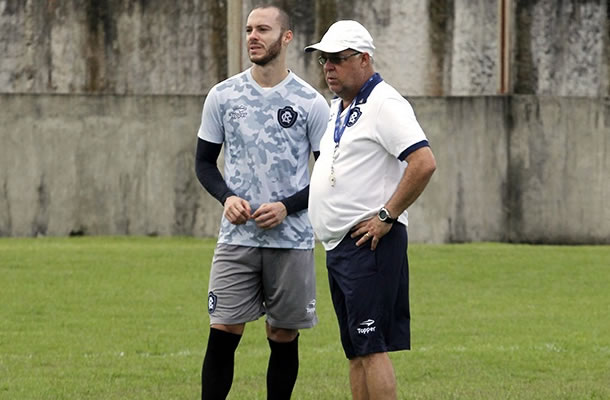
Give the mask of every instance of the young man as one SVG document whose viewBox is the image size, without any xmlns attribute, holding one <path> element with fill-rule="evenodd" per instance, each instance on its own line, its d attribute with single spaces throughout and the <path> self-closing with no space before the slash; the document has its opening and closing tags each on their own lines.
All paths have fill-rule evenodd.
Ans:
<svg viewBox="0 0 610 400">
<path fill-rule="evenodd" d="M 319 43 L 307 47 L 305 51 L 319 50 L 327 85 L 338 97 L 332 101 L 330 120 L 320 146 L 320 155 L 314 167 L 310 187 L 309 214 L 315 232 L 327 251 L 327 265 L 333 302 L 339 323 L 343 348 L 349 361 L 351 390 L 354 400 L 396 399 L 396 385 L 393 367 L 387 352 L 410 349 L 410 315 L 408 294 L 407 225 L 407 209 L 423 191 L 437 166 L 425 135 L 418 123 L 410 104 L 375 72 L 373 65 L 374 42 L 368 31 L 356 21 L 339 21 L 332 25 Z"/>
<path fill-rule="evenodd" d="M 235 352 L 247 322 L 255 320 L 266 313 L 266 331 L 271 351 L 267 371 L 268 399 L 289 399 L 298 374 L 298 330 L 314 326 L 317 321 L 315 310 L 314 236 L 307 214 L 309 183 L 308 161 L 312 150 L 317 157 L 321 137 L 328 121 L 329 109 L 326 100 L 310 86 L 285 67 L 286 50 L 293 36 L 288 15 L 276 6 L 266 6 L 253 9 L 247 19 L 247 48 L 252 67 L 216 85 L 209 93 L 205 101 L 198 136 L 196 170 L 198 178 L 207 191 L 225 206 L 210 275 L 208 302 L 211 328 L 202 370 L 202 400 L 225 399 L 232 384 Z M 217 158 L 224 143 L 224 179 L 216 166 Z"/>
</svg>

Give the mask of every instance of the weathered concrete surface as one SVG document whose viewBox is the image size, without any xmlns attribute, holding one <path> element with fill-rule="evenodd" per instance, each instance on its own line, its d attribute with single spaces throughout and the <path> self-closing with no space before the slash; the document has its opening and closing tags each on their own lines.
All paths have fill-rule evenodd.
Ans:
<svg viewBox="0 0 610 400">
<path fill-rule="evenodd" d="M 504 205 L 509 212 L 507 220 L 510 241 L 565 243 L 610 243 L 610 98 L 594 102 L 584 98 L 560 98 L 518 96 L 513 99 L 510 110 L 513 125 L 509 143 L 508 194 Z"/>
<path fill-rule="evenodd" d="M 201 102 L 195 97 L 69 96 L 0 95 L 1 144 L 0 155 L 0 236 L 15 236 L 87 234 L 186 235 L 195 233 L 211 235 L 216 231 L 216 220 L 207 216 L 218 205 L 208 199 L 208 195 L 201 192 L 194 173 L 194 154 Z"/>
<path fill-rule="evenodd" d="M 602 97 L 610 95 L 610 12 L 608 0 L 582 0 L 578 1 L 536 0 L 515 0 L 515 34 L 513 78 L 514 82 L 514 93 L 565 96 L 585 96 Z"/>
<path fill-rule="evenodd" d="M 411 98 L 418 120 L 427 134 L 437 161 L 437 169 L 424 193 L 409 210 L 409 235 L 412 240 L 431 242 L 503 241 L 506 237 L 505 210 L 502 205 L 505 192 L 508 158 L 507 144 L 508 135 L 505 111 L 506 99 L 502 97 L 459 97 L 453 98 Z"/>
<path fill-rule="evenodd" d="M 226 9 L 224 1 L 210 0 L 187 0 L 178 2 L 163 0 L 129 1 L 113 0 L 40 1 L 36 0 L 0 0 L 0 93 L 102 93 L 125 94 L 204 94 L 212 85 L 226 76 Z"/>
<path fill-rule="evenodd" d="M 322 73 L 322 69 L 316 62 L 316 55 L 303 54 L 304 47 L 320 40 L 330 25 L 338 19 L 353 19 L 359 21 L 370 31 L 375 43 L 375 66 L 378 72 L 401 93 L 412 95 L 464 95 L 497 94 L 499 83 L 497 36 L 498 28 L 498 9 L 496 0 L 426 0 L 379 1 L 359 0 L 348 2 L 337 0 L 289 0 L 285 2 L 295 15 L 294 22 L 295 37 L 288 53 L 288 64 L 292 69 L 330 97 Z M 243 5 L 244 25 L 250 9 L 259 2 L 252 0 L 244 0 Z M 249 61 L 245 49 L 242 55 L 242 65 L 247 68 Z"/>
<path fill-rule="evenodd" d="M 76 0 L 68 1 L 0 0 L 0 93 L 193 94 L 204 94 L 217 82 L 227 76 L 227 0 L 186 0 L 178 2 L 166 0 Z M 497 0 L 352 0 L 282 0 L 282 4 L 293 13 L 295 24 L 295 39 L 288 54 L 288 66 L 329 96 L 314 56 L 302 54 L 305 46 L 319 40 L 330 24 L 338 19 L 355 19 L 363 23 L 373 34 L 377 46 L 376 65 L 382 76 L 403 94 L 413 96 L 468 95 L 494 95 L 498 93 L 501 61 L 499 45 L 501 17 Z M 510 74 L 515 94 L 610 97 L 610 28 L 608 0 L 514 0 L 508 25 L 512 29 Z M 243 22 L 254 4 L 260 3 L 254 0 L 243 0 Z M 249 66 L 244 33 L 242 61 L 243 69 Z"/>
<path fill-rule="evenodd" d="M 203 97 L 196 96 L 0 95 L 0 236 L 72 235 L 179 235 L 216 236 L 222 207 L 200 187 L 194 173 L 194 151 Z M 610 99 L 519 96 L 492 97 L 411 98 L 418 118 L 428 135 L 438 162 L 438 170 L 423 195 L 410 210 L 410 239 L 414 242 L 433 242 L 504 241 L 546 243 L 610 243 L 610 117 Z"/>
<path fill-rule="evenodd" d="M 444 56 L 450 60 L 451 85 L 447 93 L 451 95 L 469 95 L 498 94 L 500 79 L 500 52 L 498 39 L 500 31 L 499 27 L 501 23 L 497 0 L 454 0 L 453 39 L 451 53 Z"/>
</svg>

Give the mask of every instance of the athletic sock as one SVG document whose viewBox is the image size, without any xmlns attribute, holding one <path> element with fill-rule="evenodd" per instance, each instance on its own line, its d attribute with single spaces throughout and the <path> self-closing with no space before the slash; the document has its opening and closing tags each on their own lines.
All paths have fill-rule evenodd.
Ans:
<svg viewBox="0 0 610 400">
<path fill-rule="evenodd" d="M 292 342 L 282 343 L 273 341 L 268 339 L 269 345 L 271 349 L 267 373 L 267 400 L 289 400 L 297 378 L 299 365 L 298 346 L 298 335 Z"/>
<path fill-rule="evenodd" d="M 241 339 L 241 335 L 234 334 L 216 329 L 211 328 L 209 336 L 207 348 L 202 367 L 202 400 L 222 400 L 226 399 L 232 385 L 234 369 L 234 359 L 235 351 Z"/>
</svg>

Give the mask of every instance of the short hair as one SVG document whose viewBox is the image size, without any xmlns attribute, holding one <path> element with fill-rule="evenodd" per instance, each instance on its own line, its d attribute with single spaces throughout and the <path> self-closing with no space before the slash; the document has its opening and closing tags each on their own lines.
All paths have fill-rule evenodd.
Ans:
<svg viewBox="0 0 610 400">
<path fill-rule="evenodd" d="M 280 27 L 282 31 L 292 30 L 292 20 L 289 14 L 280 6 L 276 4 L 268 3 L 270 4 L 263 4 L 255 6 L 252 10 L 253 11 L 257 9 L 261 9 L 274 8 L 278 11 L 278 19 L 280 23 Z"/>
</svg>

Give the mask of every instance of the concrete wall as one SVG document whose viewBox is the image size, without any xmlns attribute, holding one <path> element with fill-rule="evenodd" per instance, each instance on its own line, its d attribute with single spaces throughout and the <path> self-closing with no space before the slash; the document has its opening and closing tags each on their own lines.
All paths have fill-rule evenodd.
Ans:
<svg viewBox="0 0 610 400">
<path fill-rule="evenodd" d="M 217 218 L 211 215 L 220 209 L 202 192 L 194 175 L 194 156 L 197 126 L 201 110 L 201 99 L 194 97 L 171 96 L 0 95 L 0 118 L 3 122 L 0 151 L 0 236 L 67 235 L 71 234 L 212 235 L 217 231 Z"/>
<path fill-rule="evenodd" d="M 507 178 L 508 193 L 504 204 L 508 211 L 507 220 L 510 234 L 508 238 L 513 241 L 568 243 L 610 243 L 610 98 L 594 101 L 584 98 L 563 98 L 518 96 L 512 100 L 510 110 L 511 126 L 509 145 L 509 172 Z"/>
<path fill-rule="evenodd" d="M 610 95 L 610 7 L 607 0 L 558 1 L 554 0 L 517 0 L 515 5 L 514 14 L 513 62 L 512 66 L 513 92 L 520 94 L 537 94 L 542 95 L 606 97 Z"/>
<path fill-rule="evenodd" d="M 194 174 L 194 155 L 196 135 L 203 98 L 198 96 L 0 95 L 0 236 L 24 236 L 86 234 L 182 235 L 215 236 L 222 208 L 201 188 Z M 410 210 L 410 239 L 415 242 L 506 241 L 552 243 L 610 243 L 610 99 L 556 98 L 525 96 L 490 97 L 410 98 L 420 122 L 428 134 L 438 162 L 438 170 L 424 194 Z"/>
<path fill-rule="evenodd" d="M 302 54 L 303 47 L 317 41 L 336 19 L 357 19 L 370 29 L 377 46 L 375 65 L 384 78 L 411 99 L 437 155 L 439 170 L 411 213 L 411 240 L 429 242 L 493 240 L 580 243 L 608 243 L 610 236 L 609 186 L 610 8 L 607 0 L 511 0 L 504 15 L 497 0 L 279 0 L 293 14 L 295 38 L 288 53 L 288 66 L 330 97 L 314 56 Z M 216 235 L 221 207 L 200 189 L 193 172 L 193 156 L 202 102 L 209 88 L 227 76 L 227 0 L 0 0 L 0 236 L 66 235 L 71 234 Z M 508 26 L 508 59 L 504 65 L 500 43 L 502 20 Z M 496 97 L 502 76 L 502 64 L 509 79 L 506 97 Z M 243 23 L 255 0 L 241 0 Z M 249 65 L 245 50 L 241 59 L 243 69 Z"/>
<path fill-rule="evenodd" d="M 210 87 L 227 76 L 227 0 L 63 0 L 0 0 L 0 93 L 206 94 Z M 326 88 L 314 56 L 302 54 L 303 47 L 319 40 L 328 27 L 337 19 L 357 19 L 370 29 L 377 46 L 376 62 L 378 71 L 403 94 L 412 96 L 467 95 L 498 95 L 501 76 L 500 26 L 503 19 L 498 0 L 278 0 L 294 15 L 295 39 L 289 52 L 288 63 L 293 70 L 326 93 Z M 513 78 L 506 93 L 606 97 L 610 95 L 610 28 L 608 0 L 507 0 L 511 5 L 505 17 L 511 38 L 508 74 Z M 242 19 L 245 25 L 246 16 L 257 0 L 242 0 Z M 242 68 L 249 66 L 243 40 Z"/>
<path fill-rule="evenodd" d="M 437 161 L 437 170 L 424 193 L 409 210 L 409 235 L 411 240 L 434 242 L 500 241 L 508 239 L 504 203 L 509 162 L 507 149 L 510 127 L 507 121 L 507 99 L 503 97 L 455 97 L 451 98 L 410 98 L 418 119 L 428 136 Z"/>
<path fill-rule="evenodd" d="M 425 242 L 500 241 L 536 243 L 610 243 L 610 145 L 610 99 L 564 98 L 525 96 L 501 97 L 423 98 L 411 99 L 419 119 L 429 136 L 438 162 L 438 169 L 429 186 L 410 211 L 410 236 Z"/>
<path fill-rule="evenodd" d="M 226 13 L 224 1 L 208 0 L 184 0 L 179 2 L 164 0 L 0 0 L 0 93 L 102 93 L 125 94 L 191 94 L 206 93 L 211 86 L 226 76 Z"/>
</svg>

